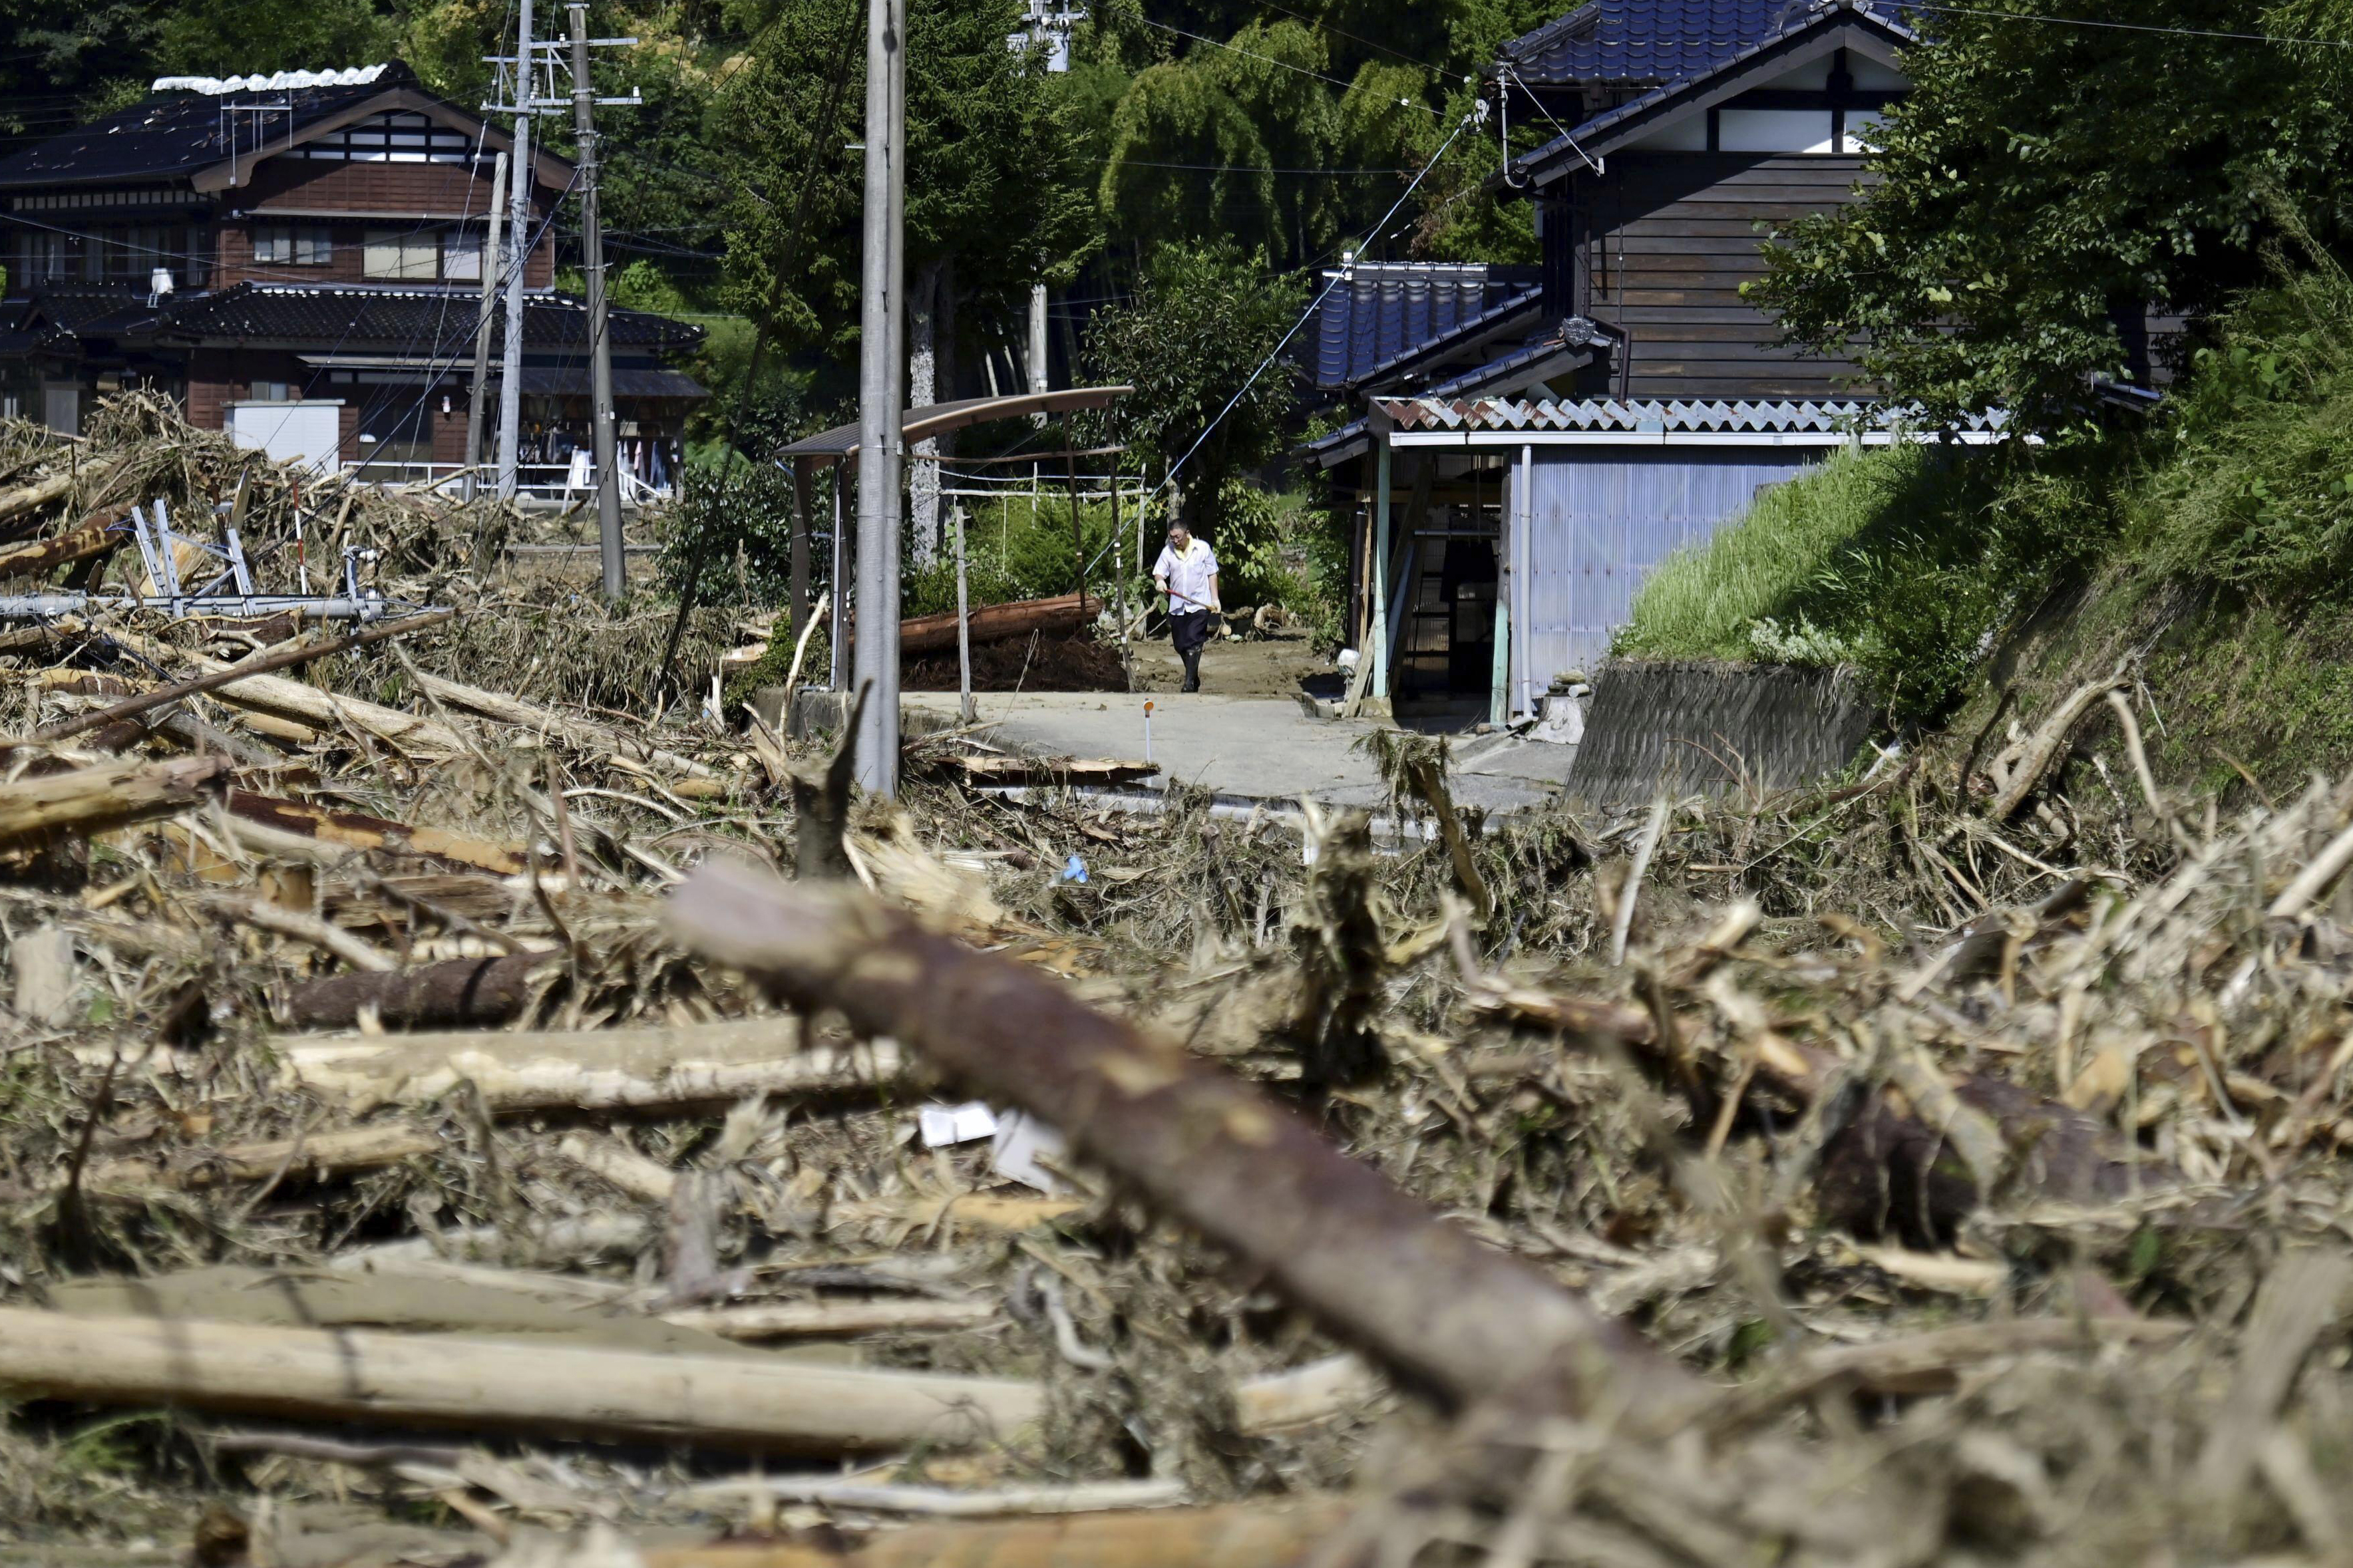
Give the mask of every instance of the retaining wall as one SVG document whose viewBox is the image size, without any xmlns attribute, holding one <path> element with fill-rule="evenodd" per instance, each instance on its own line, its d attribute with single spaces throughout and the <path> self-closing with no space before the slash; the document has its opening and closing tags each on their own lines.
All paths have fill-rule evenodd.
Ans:
<svg viewBox="0 0 2353 1568">
<path fill-rule="evenodd" d="M 1748 788 L 1768 792 L 1799 786 L 1842 769 L 1869 738 L 1877 706 L 1868 687 L 1852 670 L 1705 663 L 1611 661 L 1599 670 L 1583 738 L 1566 786 L 1569 795 L 1597 805 L 1651 799 L 1662 787 L 1680 794 L 1730 795 Z"/>
</svg>

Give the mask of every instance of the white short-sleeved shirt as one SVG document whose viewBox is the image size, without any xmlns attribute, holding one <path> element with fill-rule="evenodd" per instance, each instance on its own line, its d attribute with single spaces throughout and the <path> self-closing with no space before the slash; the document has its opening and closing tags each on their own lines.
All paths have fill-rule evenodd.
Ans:
<svg viewBox="0 0 2353 1568">
<path fill-rule="evenodd" d="M 1169 591 L 1168 614 L 1195 613 L 1207 608 L 1212 601 L 1211 584 L 1219 570 L 1214 552 L 1206 541 L 1195 536 L 1181 554 L 1172 546 L 1165 546 L 1154 567 L 1155 577 L 1165 581 Z"/>
</svg>

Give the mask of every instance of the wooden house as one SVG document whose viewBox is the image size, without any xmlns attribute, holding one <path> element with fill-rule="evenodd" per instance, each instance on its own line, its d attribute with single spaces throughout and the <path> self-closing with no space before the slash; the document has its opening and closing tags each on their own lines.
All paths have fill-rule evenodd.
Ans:
<svg viewBox="0 0 2353 1568">
<path fill-rule="evenodd" d="M 1881 0 L 1596 0 L 1507 46 L 1492 72 L 1496 126 L 1538 123 L 1554 134 L 1505 167 L 1504 188 L 1532 203 L 1543 260 L 1535 270 L 1460 264 L 1352 263 L 1331 279 L 1319 325 L 1314 380 L 1365 416 L 1309 447 L 1357 519 L 1357 624 L 1382 689 L 1495 719 L 1529 710 L 1557 675 L 1603 658 L 1645 574 L 1667 555 L 1740 515 L 1759 489 L 1785 480 L 1841 444 L 1908 438 L 1849 363 L 1782 346 L 1778 326 L 1741 290 L 1765 270 L 1760 247 L 1778 226 L 1850 200 L 1864 185 L 1871 126 L 1905 90 L 1902 54 L 1917 40 Z"/>
<path fill-rule="evenodd" d="M 411 479 L 462 463 L 476 326 L 484 273 L 495 160 L 511 138 L 479 114 L 430 95 L 398 64 L 345 71 L 228 79 L 163 79 L 142 102 L 0 159 L 7 293 L 0 304 L 0 411 L 78 429 L 96 397 L 122 387 L 153 386 L 181 401 L 195 426 L 227 430 L 270 455 Z M 524 456 L 544 480 L 588 435 L 586 302 L 553 289 L 556 217 L 574 173 L 565 159 L 541 151 L 533 157 L 523 357 Z M 623 462 L 640 483 L 661 484 L 674 469 L 684 415 L 703 389 L 662 361 L 699 342 L 699 330 L 653 314 L 614 309 L 610 319 Z M 502 351 L 493 326 L 492 375 Z"/>
</svg>

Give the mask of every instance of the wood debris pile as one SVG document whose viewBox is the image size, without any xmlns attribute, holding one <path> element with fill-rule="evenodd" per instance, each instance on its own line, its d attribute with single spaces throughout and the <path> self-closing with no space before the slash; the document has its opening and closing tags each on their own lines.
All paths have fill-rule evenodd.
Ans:
<svg viewBox="0 0 2353 1568">
<path fill-rule="evenodd" d="M 1825 1563 L 2341 1559 L 2353 1518 L 2323 1477 L 2353 1432 L 2343 1145 L 2353 1139 L 2353 781 L 2236 813 L 2165 796 L 2143 773 L 2074 761 L 2077 725 L 2130 703 L 2081 693 L 1987 763 L 1938 750 L 1808 797 L 1477 825 L 1451 807 L 1441 754 L 1398 749 L 1398 807 L 1432 829 L 1400 851 L 1355 813 L 1221 815 L 1179 788 L 1152 817 L 1039 783 L 1017 803 L 930 741 L 898 806 L 852 800 L 832 751 L 720 725 L 652 695 L 657 616 L 581 614 L 519 632 L 473 612 L 344 648 L 332 630 L 114 619 L 14 641 L 0 810 L 0 1542 L 157 1562 L 324 1563 Z M 195 465 L 191 505 L 237 478 Z"/>
</svg>

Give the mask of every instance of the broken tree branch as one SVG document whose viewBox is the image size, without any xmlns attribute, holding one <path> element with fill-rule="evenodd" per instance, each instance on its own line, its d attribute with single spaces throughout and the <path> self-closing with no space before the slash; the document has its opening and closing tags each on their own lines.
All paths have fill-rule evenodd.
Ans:
<svg viewBox="0 0 2353 1568">
<path fill-rule="evenodd" d="M 122 1317 L 90 1317 L 0 1308 L 0 1386 L 20 1394 L 113 1405 L 163 1405 L 284 1418 L 463 1429 L 485 1428 L 696 1442 L 717 1447 L 815 1454 L 965 1444 L 1010 1434 L 1038 1418 L 1044 1403 L 1038 1385 L 987 1378 L 861 1370 L 754 1355 L 694 1355 L 576 1348 L 486 1339 Z"/>
<path fill-rule="evenodd" d="M 202 798 L 206 787 L 232 771 L 228 758 L 207 756 L 107 765 L 21 779 L 0 787 L 0 845 L 61 831 L 90 832 L 185 810 Z"/>
<path fill-rule="evenodd" d="M 671 925 L 685 944 L 751 973 L 807 1005 L 838 1007 L 861 1034 L 888 1037 L 923 1051 L 983 1094 L 1021 1106 L 1063 1130 L 1080 1150 L 1134 1184 L 1160 1206 L 1241 1253 L 1327 1326 L 1364 1345 L 1413 1384 L 1457 1405 L 1504 1397 L 1540 1408 L 1623 1410 L 1635 1422 L 1675 1418 L 1698 1386 L 1639 1339 L 1525 1264 L 1487 1248 L 1324 1142 L 1294 1115 L 1248 1084 L 1083 1005 L 1014 960 L 971 951 L 845 889 L 780 882 L 743 867 L 706 866 L 671 899 Z"/>
<path fill-rule="evenodd" d="M 298 666 L 438 625 L 451 618 L 456 611 L 445 609 L 303 647 L 286 648 L 150 691 L 107 708 L 45 727 L 32 737 L 37 741 L 53 741 L 98 728 L 116 720 L 131 718 L 190 695 L 212 691 L 253 676 Z"/>
</svg>

